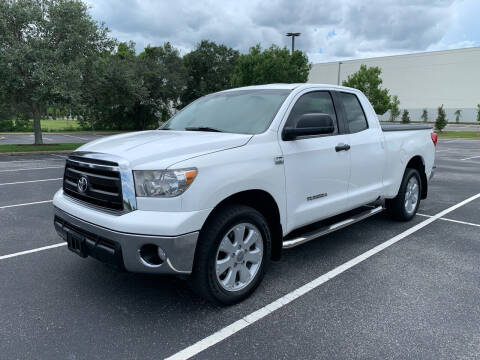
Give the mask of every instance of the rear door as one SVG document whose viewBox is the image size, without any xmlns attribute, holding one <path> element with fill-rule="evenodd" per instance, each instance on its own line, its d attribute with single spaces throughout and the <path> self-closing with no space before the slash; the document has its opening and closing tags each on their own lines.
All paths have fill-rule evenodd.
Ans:
<svg viewBox="0 0 480 360">
<path fill-rule="evenodd" d="M 350 146 L 349 152 L 351 160 L 348 196 L 349 207 L 354 208 L 376 200 L 382 193 L 383 173 L 385 157 L 385 153 L 381 128 L 368 123 L 366 113 L 359 99 L 356 94 L 347 92 L 338 92 L 334 98 L 340 102 L 339 107 L 346 124 L 348 133 L 348 138 L 347 142 Z"/>
<path fill-rule="evenodd" d="M 339 144 L 346 143 L 348 135 L 344 134 L 342 123 L 339 127 L 337 114 L 330 91 L 313 91 L 309 90 L 299 94 L 294 101 L 285 124 L 282 128 L 286 126 L 294 126 L 302 114 L 309 113 L 325 113 L 331 116 L 335 125 L 335 132 L 331 135 L 325 135 L 304 137 L 291 141 L 285 141 L 280 138 L 280 145 L 283 152 L 286 181 L 287 211 L 287 232 L 299 227 L 342 212 L 348 207 L 347 200 L 350 165 L 350 153 L 346 151 L 336 151 L 335 147 Z"/>
</svg>

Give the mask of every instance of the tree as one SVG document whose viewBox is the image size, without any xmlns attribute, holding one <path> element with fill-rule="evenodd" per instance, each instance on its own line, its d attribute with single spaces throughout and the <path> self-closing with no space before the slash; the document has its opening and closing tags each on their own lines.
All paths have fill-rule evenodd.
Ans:
<svg viewBox="0 0 480 360">
<path fill-rule="evenodd" d="M 187 79 L 186 88 L 181 97 L 183 106 L 200 97 L 210 93 L 220 91 L 231 87 L 231 76 L 233 72 L 239 56 L 238 51 L 224 45 L 219 45 L 214 42 L 203 40 L 195 49 L 183 57 L 183 63 L 187 72 Z"/>
<path fill-rule="evenodd" d="M 166 121 L 173 113 L 176 108 L 180 106 L 181 96 L 186 87 L 187 72 L 180 56 L 179 51 L 168 42 L 162 46 L 152 47 L 148 46 L 138 57 L 140 61 L 139 66 L 140 66 L 145 88 L 148 94 L 147 101 L 136 105 L 136 117 L 140 115 L 137 111 L 141 111 L 143 115 L 139 118 L 146 116 L 146 122 L 152 124 L 161 121 Z"/>
<path fill-rule="evenodd" d="M 361 65 L 359 70 L 353 74 L 348 76 L 347 80 L 343 81 L 342 85 L 358 89 L 364 93 L 371 103 L 376 113 L 382 115 L 388 110 L 390 109 L 390 98 L 388 89 L 382 89 L 381 86 L 382 82 L 381 75 L 381 69 L 378 67 L 368 67 L 365 65 Z"/>
<path fill-rule="evenodd" d="M 437 118 L 435 124 L 435 129 L 440 132 L 442 132 L 443 128 L 447 125 L 446 113 L 443 107 L 443 103 L 439 108 L 438 106 L 438 113 Z"/>
<path fill-rule="evenodd" d="M 297 50 L 291 54 L 287 47 L 281 48 L 275 45 L 263 51 L 259 44 L 250 48 L 249 53 L 240 55 L 232 76 L 232 85 L 236 87 L 243 86 L 272 83 L 302 83 L 307 81 L 309 72 L 311 68 L 306 54 Z"/>
<path fill-rule="evenodd" d="M 135 104 L 143 102 L 147 97 L 148 93 L 144 86 L 142 74 L 137 65 L 137 59 L 134 49 L 135 43 L 121 43 L 114 54 L 106 53 L 89 64 L 84 73 L 81 90 L 80 111 L 81 115 L 80 122 L 83 127 L 102 129 L 128 130 L 136 127 L 132 124 Z"/>
<path fill-rule="evenodd" d="M 422 115 L 421 116 L 421 120 L 422 118 L 423 122 L 427 122 L 428 120 L 428 113 L 427 109 L 423 109 Z"/>
<path fill-rule="evenodd" d="M 454 112 L 454 113 L 456 121 L 456 123 L 459 123 L 460 122 L 461 114 L 462 110 L 458 109 Z"/>
<path fill-rule="evenodd" d="M 404 109 L 403 113 L 402 114 L 402 120 L 401 118 L 402 123 L 410 123 L 410 119 L 408 110 Z"/>
<path fill-rule="evenodd" d="M 396 121 L 396 120 L 400 114 L 400 110 L 399 108 L 400 102 L 397 95 L 392 96 L 392 100 L 389 107 L 390 109 L 390 121 L 392 122 Z"/>
<path fill-rule="evenodd" d="M 480 104 L 477 104 L 477 121 L 480 122 Z"/>
<path fill-rule="evenodd" d="M 25 108 L 34 121 L 35 143 L 41 145 L 42 139 L 40 119 L 48 106 L 63 104 L 73 104 L 79 101 L 82 81 L 82 72 L 89 59 L 113 48 L 114 41 L 108 38 L 108 30 L 101 24 L 96 23 L 90 16 L 84 3 L 76 0 L 1 0 L 0 5 L 0 73 L 2 80 L 0 84 L 1 92 L 8 95 L 8 101 L 18 109 Z"/>
</svg>

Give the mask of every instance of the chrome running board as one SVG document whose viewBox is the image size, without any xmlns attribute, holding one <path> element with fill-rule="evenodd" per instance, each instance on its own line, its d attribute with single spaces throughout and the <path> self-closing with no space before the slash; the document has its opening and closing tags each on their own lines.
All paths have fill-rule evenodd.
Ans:
<svg viewBox="0 0 480 360">
<path fill-rule="evenodd" d="M 283 248 L 286 249 L 294 247 L 305 243 L 338 230 L 370 217 L 383 211 L 383 206 L 378 206 L 373 208 L 371 208 L 346 219 L 330 225 L 325 226 L 315 230 L 307 232 L 301 236 L 286 240 L 283 241 Z"/>
</svg>

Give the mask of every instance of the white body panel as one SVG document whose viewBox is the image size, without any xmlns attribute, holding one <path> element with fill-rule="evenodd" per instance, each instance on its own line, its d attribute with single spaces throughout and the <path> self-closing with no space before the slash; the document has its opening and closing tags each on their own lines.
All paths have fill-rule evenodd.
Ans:
<svg viewBox="0 0 480 360">
<path fill-rule="evenodd" d="M 137 198 L 137 210 L 123 215 L 112 215 L 71 200 L 61 190 L 55 195 L 54 205 L 64 211 L 85 221 L 118 231 L 142 234 L 173 236 L 199 230 L 215 206 L 231 195 L 247 190 L 262 190 L 270 194 L 277 203 L 284 235 L 299 227 L 368 203 L 380 197 L 391 198 L 397 194 L 407 162 L 414 156 L 420 156 L 424 161 L 427 178 L 432 170 L 434 159 L 434 147 L 428 130 L 404 131 L 383 133 L 371 105 L 361 92 L 351 89 L 327 85 L 299 84 L 283 85 L 263 86 L 270 89 L 280 88 L 292 90 L 274 118 L 268 130 L 261 134 L 255 135 L 183 131 L 151 131 L 120 135 L 95 141 L 81 147 L 79 151 L 106 153 L 122 157 L 130 163 L 132 170 L 154 170 L 196 167 L 199 172 L 194 182 L 182 195 L 172 198 Z M 298 141 L 283 142 L 280 135 L 286 118 L 297 94 L 310 90 L 336 90 L 356 93 L 363 107 L 369 123 L 369 129 L 359 133 L 320 137 Z M 334 146 L 341 142 L 351 144 L 351 151 L 335 153 Z M 323 193 L 328 195 L 311 201 L 306 198 Z M 283 156 L 284 164 L 276 164 L 275 159 Z"/>
</svg>

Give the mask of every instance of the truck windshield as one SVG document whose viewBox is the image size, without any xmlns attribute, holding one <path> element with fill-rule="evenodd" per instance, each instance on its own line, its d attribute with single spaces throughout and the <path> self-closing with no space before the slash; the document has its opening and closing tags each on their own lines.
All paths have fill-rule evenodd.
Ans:
<svg viewBox="0 0 480 360">
<path fill-rule="evenodd" d="M 269 126 L 274 117 L 291 90 L 262 90 L 238 90 L 208 95 L 195 101 L 178 113 L 164 124 L 160 129 L 165 130 L 208 131 L 212 131 L 233 133 L 256 134 L 264 132 Z"/>
</svg>

